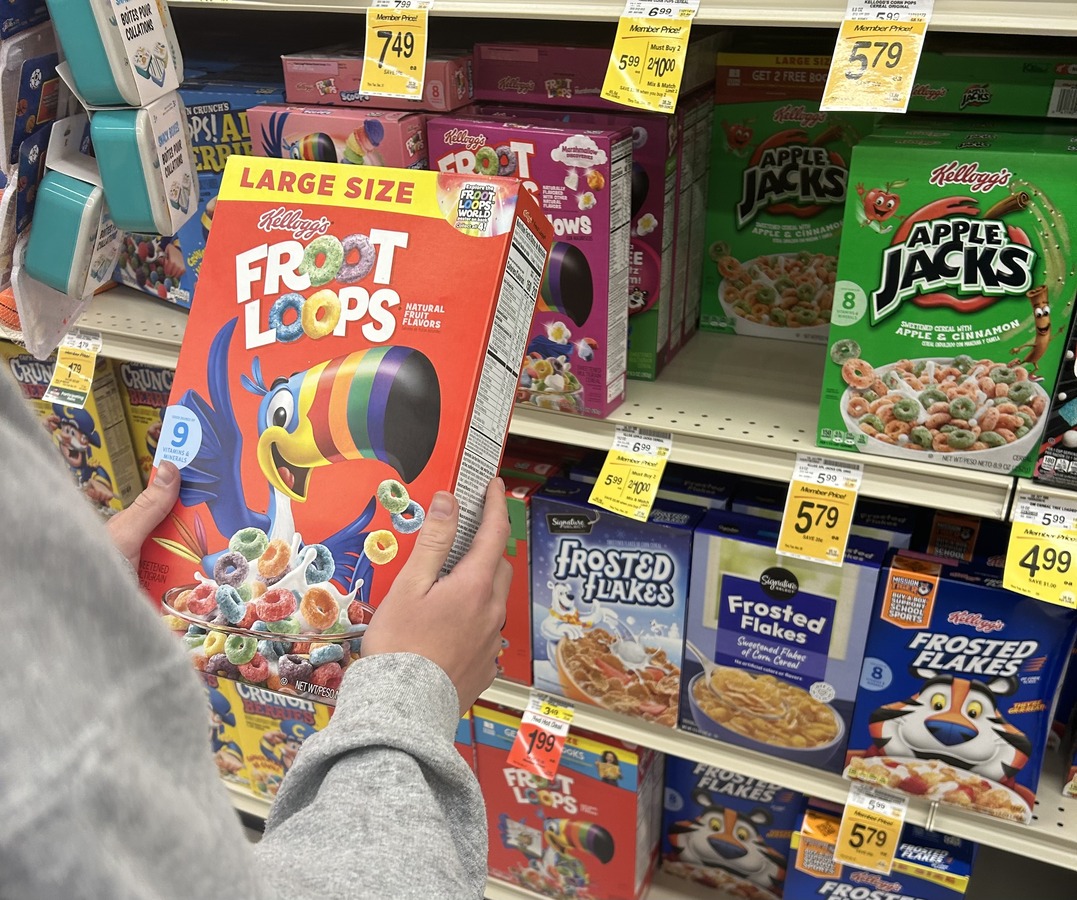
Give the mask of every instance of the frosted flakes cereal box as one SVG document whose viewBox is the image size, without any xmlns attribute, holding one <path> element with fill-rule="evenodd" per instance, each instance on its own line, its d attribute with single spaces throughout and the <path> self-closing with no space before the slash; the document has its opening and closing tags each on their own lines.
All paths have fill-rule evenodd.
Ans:
<svg viewBox="0 0 1077 900">
<path fill-rule="evenodd" d="M 169 460 L 180 468 L 182 480 L 178 505 L 144 545 L 140 575 L 145 588 L 172 615 L 190 624 L 192 659 L 206 671 L 331 703 L 366 623 L 412 549 L 434 492 L 449 488 L 460 502 L 460 525 L 448 568 L 464 553 L 479 523 L 486 487 L 498 469 L 526 336 L 551 235 L 549 221 L 516 181 L 368 167 L 355 170 L 320 163 L 237 157 L 227 165 L 209 250 L 176 373 L 155 461 Z M 199 630 L 225 625 L 243 637 L 221 648 L 217 629 L 198 642 Z"/>
<path fill-rule="evenodd" d="M 667 757 L 663 830 L 662 867 L 667 872 L 721 892 L 721 896 L 749 900 L 779 900 L 783 895 L 791 836 L 804 808 L 805 798 L 799 792 L 730 771 L 679 758 Z"/>
<path fill-rule="evenodd" d="M 1030 822 L 1057 692 L 1077 631 L 1077 612 L 1014 594 L 1001 588 L 1001 579 L 905 552 L 895 555 L 880 579 L 848 746 L 845 775 L 934 800 L 1020 822 Z"/>
<path fill-rule="evenodd" d="M 778 523 L 714 510 L 696 528 L 685 640 L 684 674 L 681 681 L 680 726 L 685 730 L 770 755 L 839 773 L 843 764 L 877 577 L 887 549 L 884 543 L 851 536 L 841 568 L 779 555 L 777 551 Z"/>
<path fill-rule="evenodd" d="M 1073 148 L 1065 136 L 996 134 L 972 141 L 966 133 L 941 131 L 928 135 L 893 128 L 866 139 L 854 153 L 851 181 L 865 188 L 861 198 L 848 204 L 819 416 L 818 446 L 1020 476 L 1031 475 L 1072 312 L 1077 276 L 1073 244 Z"/>
<path fill-rule="evenodd" d="M 844 209 L 850 186 L 849 164 L 852 148 L 871 127 L 872 115 L 818 110 L 831 59 L 825 56 L 719 53 L 714 95 L 713 158 L 709 182 L 705 241 L 709 259 L 704 263 L 700 326 L 704 330 L 825 343 L 830 319 Z"/>
<path fill-rule="evenodd" d="M 691 560 L 692 529 L 703 513 L 698 507 L 657 500 L 647 522 L 638 522 L 589 504 L 590 485 L 553 478 L 532 500 L 531 537 L 532 565 L 531 579 L 534 680 L 536 688 L 672 727 L 676 724 L 678 694 L 681 678 L 682 646 Z"/>
<path fill-rule="evenodd" d="M 92 385 L 83 408 L 43 400 L 55 367 L 56 359 L 37 360 L 22 347 L 0 340 L 0 355 L 34 412 L 41 421 L 68 467 L 75 484 L 97 512 L 106 517 L 114 515 L 134 500 L 142 486 L 126 423 L 113 363 L 104 357 L 98 357 Z"/>
<path fill-rule="evenodd" d="M 122 402 L 136 460 L 144 487 L 148 482 L 161 432 L 162 417 L 168 402 L 174 371 L 166 368 L 128 361 L 115 363 Z"/>
<path fill-rule="evenodd" d="M 518 885 L 543 896 L 565 900 L 639 900 L 652 878 L 658 848 L 662 792 L 663 754 L 573 728 L 566 740 L 557 775 L 548 781 L 506 763 L 521 721 L 517 714 L 480 705 L 473 708 L 480 784 L 486 803 L 489 832 L 489 870 L 492 877 Z"/>
</svg>

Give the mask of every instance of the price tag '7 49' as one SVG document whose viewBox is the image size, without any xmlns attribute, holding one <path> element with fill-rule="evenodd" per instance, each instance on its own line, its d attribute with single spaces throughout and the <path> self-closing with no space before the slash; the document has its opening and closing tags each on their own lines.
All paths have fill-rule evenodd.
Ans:
<svg viewBox="0 0 1077 900">
<path fill-rule="evenodd" d="M 433 5 L 433 0 L 373 0 L 367 11 L 365 52 L 360 84 L 360 93 L 408 99 L 422 99 L 427 53 L 428 11 Z"/>
</svg>

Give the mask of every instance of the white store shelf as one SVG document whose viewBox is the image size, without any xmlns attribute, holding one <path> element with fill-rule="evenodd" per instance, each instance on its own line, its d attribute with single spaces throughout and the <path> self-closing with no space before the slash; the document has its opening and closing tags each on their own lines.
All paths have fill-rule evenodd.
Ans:
<svg viewBox="0 0 1077 900">
<path fill-rule="evenodd" d="M 1072 0 L 936 0 L 930 28 L 939 31 L 1037 35 L 1077 35 L 1077 17 Z M 725 2 L 701 0 L 695 22 L 708 25 L 835 27 L 840 23 L 847 5 L 845 0 L 744 0 Z M 439 16 L 527 19 L 614 21 L 624 9 L 624 0 L 545 0 L 532 4 L 495 0 L 437 0 L 432 13 Z M 212 6 L 234 9 L 347 13 L 362 13 L 370 4 L 365 0 L 169 0 L 171 7 L 203 7 Z"/>
<path fill-rule="evenodd" d="M 120 286 L 95 297 L 78 322 L 78 327 L 101 332 L 103 340 L 103 354 L 113 358 L 167 367 L 175 367 L 188 316 L 185 310 L 153 299 L 135 290 Z"/>
</svg>

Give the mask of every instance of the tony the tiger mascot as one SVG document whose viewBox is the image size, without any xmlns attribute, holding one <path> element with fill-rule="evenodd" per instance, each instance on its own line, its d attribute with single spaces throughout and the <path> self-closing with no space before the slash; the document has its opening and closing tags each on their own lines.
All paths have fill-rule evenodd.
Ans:
<svg viewBox="0 0 1077 900">
<path fill-rule="evenodd" d="M 668 835 L 677 862 L 690 866 L 721 869 L 741 879 L 780 895 L 785 876 L 785 857 L 767 845 L 757 829 L 772 824 L 771 815 L 761 807 L 746 815 L 740 814 L 735 810 L 717 805 L 705 790 L 693 793 L 693 801 L 703 809 L 695 819 L 676 822 L 669 826 Z"/>
<path fill-rule="evenodd" d="M 1024 795 L 1026 791 L 1014 783 L 1014 777 L 1028 761 L 1032 746 L 1027 736 L 1004 719 L 999 709 L 999 698 L 1015 693 L 1019 685 L 1014 677 L 995 677 L 985 683 L 927 669 L 911 669 L 913 676 L 926 679 L 919 692 L 909 699 L 883 705 L 871 713 L 869 728 L 873 746 L 867 755 L 900 758 L 935 759 L 1000 783 Z"/>
</svg>

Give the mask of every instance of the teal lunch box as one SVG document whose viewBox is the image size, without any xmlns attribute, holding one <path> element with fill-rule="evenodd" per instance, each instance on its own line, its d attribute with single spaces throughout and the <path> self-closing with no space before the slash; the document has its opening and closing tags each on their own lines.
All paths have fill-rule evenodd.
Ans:
<svg viewBox="0 0 1077 900">
<path fill-rule="evenodd" d="M 78 296 L 87 278 L 100 222 L 104 209 L 104 196 L 100 187 L 50 169 L 39 184 L 34 214 L 25 260 L 25 269 L 32 278 L 70 296 Z"/>
</svg>

